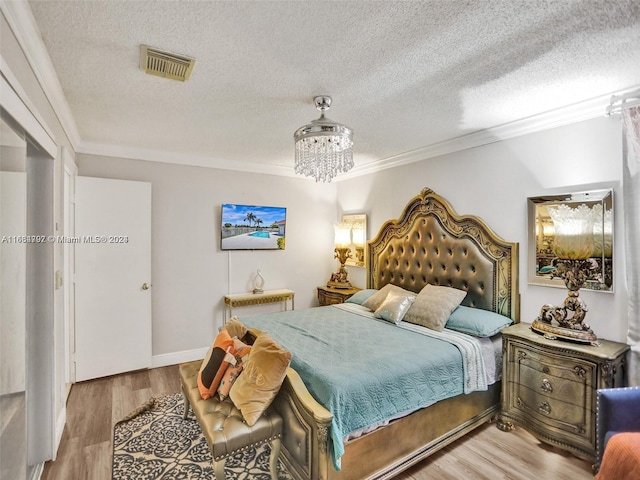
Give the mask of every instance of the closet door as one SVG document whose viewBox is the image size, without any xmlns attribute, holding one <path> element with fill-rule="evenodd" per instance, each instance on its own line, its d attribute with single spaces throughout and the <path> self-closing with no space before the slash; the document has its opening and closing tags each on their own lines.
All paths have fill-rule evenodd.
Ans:
<svg viewBox="0 0 640 480">
<path fill-rule="evenodd" d="M 22 172 L 0 172 L 0 261 L 0 478 L 25 478 L 27 465 L 26 380 L 26 244 L 13 241 L 15 234 L 22 235 L 26 230 L 26 174 Z M 0 145 L 0 152 L 6 155 L 6 145 Z"/>
<path fill-rule="evenodd" d="M 152 350 L 151 307 L 151 183 L 78 176 L 76 180 L 76 252 L 75 329 L 76 351 L 75 355 L 76 381 L 80 381 L 150 367 Z"/>
</svg>

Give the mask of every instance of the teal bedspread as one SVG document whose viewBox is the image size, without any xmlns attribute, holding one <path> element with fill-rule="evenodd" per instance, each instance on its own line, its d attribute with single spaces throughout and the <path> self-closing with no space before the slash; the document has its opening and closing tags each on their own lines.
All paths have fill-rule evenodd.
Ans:
<svg viewBox="0 0 640 480">
<path fill-rule="evenodd" d="M 319 307 L 239 318 L 245 325 L 267 332 L 293 355 L 291 366 L 296 370 L 315 399 L 333 414 L 331 433 L 334 467 L 340 470 L 340 459 L 344 452 L 343 436 L 398 415 L 462 393 L 466 390 L 464 377 L 463 354 L 460 348 L 444 340 L 420 334 L 392 324 L 345 310 L 336 306 Z"/>
</svg>

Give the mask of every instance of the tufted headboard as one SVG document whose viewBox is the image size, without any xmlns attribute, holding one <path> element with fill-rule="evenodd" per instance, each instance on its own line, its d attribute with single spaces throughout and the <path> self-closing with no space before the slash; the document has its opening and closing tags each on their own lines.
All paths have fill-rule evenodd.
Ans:
<svg viewBox="0 0 640 480">
<path fill-rule="evenodd" d="M 507 242 L 500 238 L 480 219 L 474 216 L 458 216 L 447 201 L 426 187 L 407 204 L 399 218 L 383 224 L 376 237 L 367 243 L 367 287 L 379 289 L 390 282 L 410 291 L 418 292 L 427 284 L 450 286 L 469 292 L 461 304 L 497 312 L 519 322 L 518 257 L 518 244 Z"/>
</svg>

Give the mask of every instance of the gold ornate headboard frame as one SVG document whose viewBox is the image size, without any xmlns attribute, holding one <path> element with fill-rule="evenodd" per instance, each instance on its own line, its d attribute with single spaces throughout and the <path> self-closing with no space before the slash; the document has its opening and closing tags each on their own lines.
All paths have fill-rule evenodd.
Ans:
<svg viewBox="0 0 640 480">
<path fill-rule="evenodd" d="M 392 283 L 408 290 L 419 292 L 427 283 L 453 287 L 467 291 L 467 295 L 461 304 L 493 311 L 509 317 L 518 323 L 520 315 L 518 280 L 518 244 L 505 241 L 493 232 L 480 218 L 470 215 L 458 216 L 447 201 L 427 187 L 421 193 L 409 201 L 398 219 L 388 221 L 382 225 L 376 237 L 367 243 L 367 255 L 368 261 L 367 288 L 380 288 L 388 283 Z"/>
</svg>

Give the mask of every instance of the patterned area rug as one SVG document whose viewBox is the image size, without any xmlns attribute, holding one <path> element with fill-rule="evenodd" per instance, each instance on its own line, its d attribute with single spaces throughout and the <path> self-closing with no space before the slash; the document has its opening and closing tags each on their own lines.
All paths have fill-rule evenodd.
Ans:
<svg viewBox="0 0 640 480">
<path fill-rule="evenodd" d="M 117 424 L 114 429 L 114 447 L 112 473 L 112 480 L 196 480 L 214 480 L 211 453 L 192 410 L 186 420 L 182 419 L 184 405 L 182 393 L 153 398 Z M 227 459 L 225 472 L 227 480 L 270 480 L 269 469 L 270 446 L 266 444 L 258 448 L 245 451 Z M 293 480 L 280 461 L 278 466 L 279 480 Z"/>
</svg>

